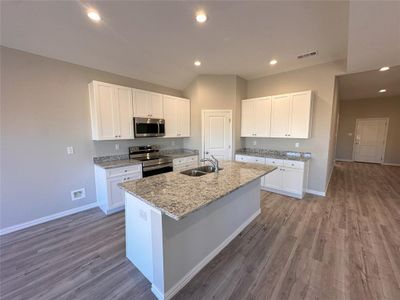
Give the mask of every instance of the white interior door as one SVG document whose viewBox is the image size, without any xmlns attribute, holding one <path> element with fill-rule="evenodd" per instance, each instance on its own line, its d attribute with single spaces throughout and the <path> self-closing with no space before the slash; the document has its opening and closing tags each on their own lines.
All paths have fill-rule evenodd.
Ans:
<svg viewBox="0 0 400 300">
<path fill-rule="evenodd" d="M 357 119 L 356 124 L 356 131 L 354 143 L 354 161 L 365 162 L 379 163 L 383 162 L 387 131 L 388 119 Z"/>
<path fill-rule="evenodd" d="M 221 160 L 231 160 L 232 150 L 232 123 L 231 121 L 232 115 L 231 111 L 220 111 L 217 110 L 213 111 L 203 111 L 203 140 L 203 157 L 207 158 L 212 155 Z"/>
</svg>

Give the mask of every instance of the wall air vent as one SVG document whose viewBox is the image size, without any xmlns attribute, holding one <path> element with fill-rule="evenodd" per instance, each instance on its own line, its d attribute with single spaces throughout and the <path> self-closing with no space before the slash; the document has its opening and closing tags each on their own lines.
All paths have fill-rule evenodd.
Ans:
<svg viewBox="0 0 400 300">
<path fill-rule="evenodd" d="M 318 52 L 316 51 L 311 51 L 313 52 L 304 53 L 297 56 L 297 59 L 302 59 L 308 57 L 314 56 L 317 55 Z"/>
</svg>

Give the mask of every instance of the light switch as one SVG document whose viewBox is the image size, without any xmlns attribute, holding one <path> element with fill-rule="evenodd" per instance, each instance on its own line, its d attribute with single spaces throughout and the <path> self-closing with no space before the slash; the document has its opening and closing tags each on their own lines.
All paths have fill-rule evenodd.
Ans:
<svg viewBox="0 0 400 300">
<path fill-rule="evenodd" d="M 67 154 L 70 155 L 74 154 L 74 150 L 72 146 L 68 146 L 67 149 Z"/>
<path fill-rule="evenodd" d="M 120 149 L 120 145 L 118 144 L 119 143 L 115 144 L 115 150 L 119 150 Z"/>
<path fill-rule="evenodd" d="M 255 139 L 253 142 L 253 146 L 256 146 L 257 145 L 257 141 Z"/>
<path fill-rule="evenodd" d="M 353 135 L 351 131 L 350 133 L 349 131 L 348 136 L 352 136 Z"/>
<path fill-rule="evenodd" d="M 295 145 L 296 148 L 299 148 L 299 144 L 300 146 L 299 142 L 296 142 Z"/>
<path fill-rule="evenodd" d="M 175 141 L 173 139 L 171 142 L 171 146 L 175 146 Z"/>
</svg>

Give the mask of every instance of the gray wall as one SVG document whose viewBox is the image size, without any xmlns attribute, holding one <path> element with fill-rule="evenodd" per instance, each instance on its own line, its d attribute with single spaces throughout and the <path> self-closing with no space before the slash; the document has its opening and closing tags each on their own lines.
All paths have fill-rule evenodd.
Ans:
<svg viewBox="0 0 400 300">
<path fill-rule="evenodd" d="M 353 145 L 356 121 L 357 118 L 378 118 L 389 117 L 389 125 L 384 162 L 387 163 L 400 164 L 400 94 L 399 96 L 374 98 L 370 99 L 363 99 L 340 101 L 340 111 L 338 137 L 336 154 L 336 158 L 339 159 L 352 160 Z M 352 133 L 351 137 L 348 133 Z"/>
<path fill-rule="evenodd" d="M 155 143 L 161 144 L 165 148 L 183 147 L 182 139 L 140 139 L 128 141 L 119 141 L 120 151 L 115 151 L 115 142 L 95 142 L 91 140 L 91 130 L 88 91 L 88 82 L 96 80 L 149 90 L 177 96 L 183 95 L 180 91 L 141 81 L 112 74 L 3 47 L 1 47 L 1 204 L 1 229 L 84 205 L 96 201 L 92 157 L 97 156 L 127 153 L 128 146 Z M 86 187 L 86 199 L 71 202 L 70 190 Z M 66 146 L 74 146 L 75 155 L 66 155 Z"/>
<path fill-rule="evenodd" d="M 326 184 L 327 186 L 329 184 L 330 178 L 333 171 L 336 154 L 337 137 L 338 127 L 339 105 L 339 90 L 338 77 L 336 77 L 335 80 L 335 84 L 333 100 L 332 115 L 331 119 L 330 138 L 329 144 L 328 161 L 327 175 Z"/>
<path fill-rule="evenodd" d="M 201 151 L 201 110 L 222 109 L 232 110 L 233 134 L 233 148 L 240 148 L 240 125 L 241 97 L 245 94 L 246 86 L 245 80 L 235 75 L 199 75 L 183 92 L 186 97 L 191 99 L 191 137 L 185 140 L 185 147 L 195 149 Z"/>
<path fill-rule="evenodd" d="M 247 82 L 247 98 L 266 96 L 306 90 L 313 90 L 315 93 L 315 98 L 312 119 L 313 124 L 311 138 L 307 139 L 290 139 L 268 138 L 244 138 L 244 143 L 246 147 L 255 148 L 263 148 L 281 150 L 307 151 L 312 153 L 312 159 L 310 163 L 309 189 L 324 192 L 326 188 L 328 169 L 328 158 L 332 121 L 332 112 L 334 104 L 335 76 L 343 74 L 345 70 L 345 64 L 342 60 L 337 62 L 324 64 L 269 76 L 258 79 L 251 80 Z M 300 143 L 300 148 L 295 148 L 295 142 Z"/>
</svg>

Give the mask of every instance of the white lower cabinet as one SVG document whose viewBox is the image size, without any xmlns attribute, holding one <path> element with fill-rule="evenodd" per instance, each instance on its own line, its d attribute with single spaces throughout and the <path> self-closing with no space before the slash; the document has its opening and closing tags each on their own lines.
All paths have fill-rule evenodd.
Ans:
<svg viewBox="0 0 400 300">
<path fill-rule="evenodd" d="M 173 171 L 175 172 L 179 172 L 190 169 L 198 167 L 199 164 L 198 155 L 194 155 L 194 156 L 183 157 L 181 158 L 177 158 L 173 160 Z"/>
<path fill-rule="evenodd" d="M 263 163 L 269 165 L 275 166 L 278 168 L 262 178 L 261 185 L 263 189 L 274 192 L 287 195 L 298 198 L 303 198 L 308 182 L 308 162 L 268 158 L 263 158 L 244 155 L 236 155 L 236 160 L 239 161 L 257 163 Z"/>
<path fill-rule="evenodd" d="M 98 204 L 105 214 L 110 214 L 124 209 L 125 202 L 124 195 L 125 195 L 123 190 L 119 188 L 118 184 L 123 182 L 142 178 L 142 166 L 140 165 L 136 165 L 118 168 L 106 169 L 96 166 L 95 167 L 96 195 Z"/>
</svg>

